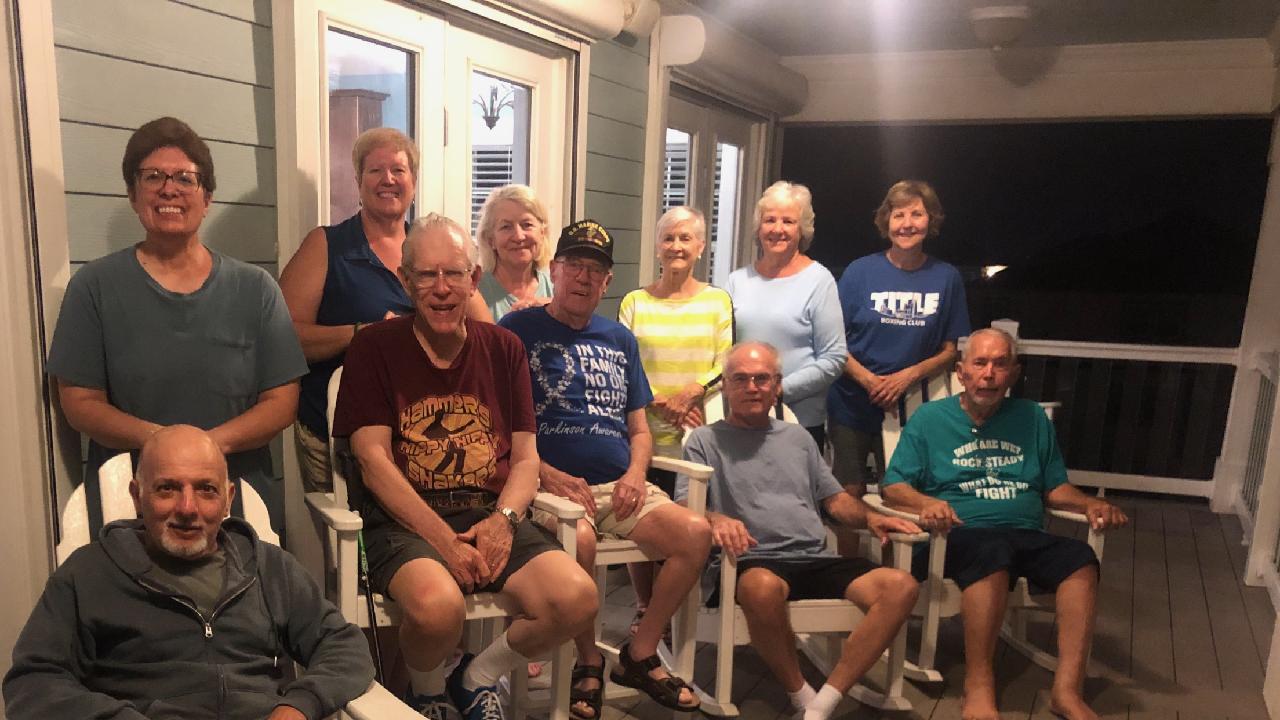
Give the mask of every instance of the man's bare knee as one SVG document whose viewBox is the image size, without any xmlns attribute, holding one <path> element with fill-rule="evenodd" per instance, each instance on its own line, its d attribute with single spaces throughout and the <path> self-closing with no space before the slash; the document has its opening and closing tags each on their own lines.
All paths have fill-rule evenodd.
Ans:
<svg viewBox="0 0 1280 720">
<path fill-rule="evenodd" d="M 735 593 L 736 601 L 748 615 L 756 615 L 774 612 L 780 608 L 784 608 L 790 588 L 778 575 L 760 568 L 747 571 L 740 579 Z"/>
<path fill-rule="evenodd" d="M 877 572 L 882 572 L 880 601 L 884 602 L 887 606 L 897 608 L 904 608 L 908 611 L 915 606 L 919 591 L 919 583 L 910 573 L 903 570 L 892 568 L 882 568 Z"/>
<path fill-rule="evenodd" d="M 679 557 L 700 560 L 706 557 L 710 549 L 712 539 L 710 525 L 706 518 L 678 505 L 671 504 L 655 509 L 637 524 L 638 533 L 632 532 L 636 540 L 659 547 L 667 557 Z"/>
<path fill-rule="evenodd" d="M 403 614 L 403 622 L 417 634 L 432 638 L 445 638 L 460 632 L 465 618 L 465 603 L 461 591 L 445 569 L 433 561 L 416 561 L 417 567 L 406 566 L 392 581 L 392 592 Z M 430 562 L 438 568 L 438 572 L 421 565 L 422 562 Z M 409 576 L 401 576 L 406 572 L 414 573 Z"/>
</svg>

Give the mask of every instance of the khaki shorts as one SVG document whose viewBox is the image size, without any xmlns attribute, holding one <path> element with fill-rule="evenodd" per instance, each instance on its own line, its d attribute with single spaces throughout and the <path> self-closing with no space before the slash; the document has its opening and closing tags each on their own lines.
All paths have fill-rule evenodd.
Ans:
<svg viewBox="0 0 1280 720">
<path fill-rule="evenodd" d="M 673 502 L 669 496 L 656 485 L 650 482 L 645 483 L 647 493 L 643 505 L 634 513 L 623 520 L 618 520 L 612 511 L 611 501 L 613 491 L 617 481 L 590 486 L 597 509 L 595 516 L 588 515 L 586 519 L 595 527 L 599 536 L 622 539 L 628 537 L 640 520 L 654 509 Z M 532 514 L 535 521 L 547 527 L 553 527 L 556 522 L 555 516 L 548 512 L 535 509 Z"/>
<path fill-rule="evenodd" d="M 294 429 L 295 449 L 303 485 L 304 492 L 333 492 L 333 487 L 329 459 L 329 445 L 314 434 L 299 422 L 295 422 Z"/>
</svg>

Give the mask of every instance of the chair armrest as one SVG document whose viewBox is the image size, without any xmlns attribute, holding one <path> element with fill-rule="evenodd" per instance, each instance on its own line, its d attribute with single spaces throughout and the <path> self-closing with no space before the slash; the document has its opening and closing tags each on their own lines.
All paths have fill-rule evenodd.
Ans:
<svg viewBox="0 0 1280 720">
<path fill-rule="evenodd" d="M 563 520 L 578 520 L 585 517 L 585 510 L 581 505 L 565 498 L 546 492 L 538 492 L 531 503 L 534 508 L 548 512 Z"/>
<path fill-rule="evenodd" d="M 1088 524 L 1089 522 L 1085 515 L 1071 511 L 1055 509 L 1050 508 L 1048 511 L 1051 516 L 1061 519 L 1075 522 L 1083 524 Z"/>
<path fill-rule="evenodd" d="M 893 543 L 900 543 L 908 545 L 912 545 L 928 541 L 930 537 L 928 533 L 923 532 L 919 533 L 895 533 L 888 534 L 889 540 Z"/>
<path fill-rule="evenodd" d="M 714 474 L 713 468 L 702 464 L 684 460 L 655 455 L 652 457 L 650 465 L 655 468 L 686 475 L 690 479 L 705 482 Z"/>
<path fill-rule="evenodd" d="M 651 458 L 650 467 L 682 474 L 690 480 L 684 504 L 697 515 L 705 516 L 707 492 L 709 481 L 715 470 L 709 466 L 690 461 L 655 455 Z"/>
<path fill-rule="evenodd" d="M 343 507 L 339 507 L 331 496 L 325 493 L 317 492 L 305 493 L 305 501 L 314 513 L 319 516 L 328 527 L 340 532 L 354 532 L 362 529 L 363 523 L 361 516 L 357 513 Z"/>
<path fill-rule="evenodd" d="M 421 720 L 422 716 L 400 700 L 384 687 L 375 681 L 364 694 L 349 703 L 344 710 L 353 720 Z"/>
<path fill-rule="evenodd" d="M 865 494 L 862 499 L 874 511 L 888 516 L 910 521 L 918 524 L 920 518 L 918 514 L 892 508 L 887 505 L 881 495 L 875 494 Z"/>
<path fill-rule="evenodd" d="M 1056 509 L 1049 509 L 1049 514 L 1054 517 L 1082 524 L 1088 525 L 1087 543 L 1093 550 L 1099 561 L 1103 558 L 1105 543 L 1105 531 L 1092 526 L 1087 517 L 1080 513 Z"/>
</svg>

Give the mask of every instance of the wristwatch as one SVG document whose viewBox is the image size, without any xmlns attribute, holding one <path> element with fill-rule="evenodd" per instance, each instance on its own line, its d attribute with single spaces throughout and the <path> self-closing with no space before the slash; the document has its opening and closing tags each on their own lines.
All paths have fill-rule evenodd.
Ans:
<svg viewBox="0 0 1280 720">
<path fill-rule="evenodd" d="M 521 520 L 520 516 L 514 509 L 507 507 L 499 507 L 497 512 L 506 518 L 513 532 L 516 530 Z"/>
</svg>

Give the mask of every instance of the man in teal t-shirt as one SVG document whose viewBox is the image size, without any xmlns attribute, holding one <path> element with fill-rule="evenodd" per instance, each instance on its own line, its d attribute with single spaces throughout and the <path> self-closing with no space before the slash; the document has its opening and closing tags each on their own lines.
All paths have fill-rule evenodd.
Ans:
<svg viewBox="0 0 1280 720">
<path fill-rule="evenodd" d="M 1020 373 L 1011 336 L 997 329 L 983 329 L 972 334 L 956 370 L 964 392 L 957 396 L 925 404 L 910 419 L 890 463 L 881 490 L 889 504 L 920 514 L 920 526 L 949 534 L 943 575 L 956 581 L 962 590 L 966 669 L 963 717 L 997 719 L 993 666 L 994 651 L 1010 588 L 1019 576 L 1056 594 L 1059 663 L 1051 694 L 1051 710 L 1071 720 L 1097 718 L 1081 695 L 1098 582 L 1098 561 L 1088 545 L 1078 540 L 1049 534 L 1041 530 L 1045 506 L 1083 513 L 1096 529 L 1126 524 L 1124 512 L 1106 501 L 1086 495 L 1068 483 L 1066 470 L 1050 421 L 1035 402 L 1004 397 Z M 923 576 L 925 556 L 920 555 L 915 566 L 917 577 Z"/>
</svg>

